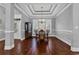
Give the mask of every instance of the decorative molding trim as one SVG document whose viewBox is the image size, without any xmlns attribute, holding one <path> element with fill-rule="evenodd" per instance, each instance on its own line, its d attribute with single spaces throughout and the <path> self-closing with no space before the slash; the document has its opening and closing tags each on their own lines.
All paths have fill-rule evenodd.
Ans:
<svg viewBox="0 0 79 59">
<path fill-rule="evenodd" d="M 71 46 L 71 43 L 65 40 L 59 36 L 55 35 L 55 37 L 56 37 L 60 40 Z"/>
<path fill-rule="evenodd" d="M 5 39 L 5 38 L 1 38 L 0 41 L 6 40 Z"/>
<path fill-rule="evenodd" d="M 21 39 L 16 37 L 16 38 L 14 36 L 14 39 L 18 39 L 22 40 Z"/>
<path fill-rule="evenodd" d="M 64 9 L 60 11 L 57 15 L 58 16 L 68 8 L 71 4 L 70 3 L 64 8 L 62 8 Z"/>
<path fill-rule="evenodd" d="M 54 36 L 56 35 L 49 35 L 49 37 Z M 33 34 L 32 36 L 37 36 Z"/>
<path fill-rule="evenodd" d="M 72 31 L 70 30 L 55 30 L 58 31 L 68 32 L 72 33 Z"/>
<path fill-rule="evenodd" d="M 16 40 L 20 40 L 22 39 L 14 38 L 14 40 L 18 39 Z"/>
<path fill-rule="evenodd" d="M 5 8 L 6 7 L 5 4 L 1 3 L 0 2 L 0 6 Z"/>
<path fill-rule="evenodd" d="M 25 40 L 25 37 L 24 37 L 20 39 L 23 40 L 21 41 Z"/>
<path fill-rule="evenodd" d="M 13 48 L 14 48 L 14 44 L 11 46 L 5 46 L 4 50 L 9 50 Z"/>
<path fill-rule="evenodd" d="M 50 36 L 55 37 L 62 41 L 71 46 L 71 43 L 58 36 L 56 35 L 49 35 L 49 37 L 52 37 Z M 36 35 L 31 35 L 34 36 Z"/>
<path fill-rule="evenodd" d="M 43 12 L 43 15 L 48 15 L 48 14 L 52 14 L 53 13 L 53 9 L 55 9 L 57 5 L 55 4 L 54 7 L 50 4 L 50 8 L 49 11 L 35 11 L 33 6 L 32 6 L 32 4 L 27 6 L 33 15 L 41 15 L 41 13 L 40 12 Z M 47 14 L 45 12 L 47 12 Z M 38 13 L 37 13 L 38 12 Z M 44 13 L 45 13 L 45 14 Z"/>
<path fill-rule="evenodd" d="M 58 36 L 56 35 L 49 35 L 49 37 L 55 37 L 62 41 L 71 46 L 71 43 Z M 35 37 L 33 36 L 37 36 L 33 34 L 32 36 Z M 22 40 L 25 38 L 21 39 Z"/>
<path fill-rule="evenodd" d="M 79 52 L 79 48 L 75 47 L 71 47 L 71 51 Z"/>
<path fill-rule="evenodd" d="M 33 34 L 32 34 L 32 36 L 37 36 Z"/>
<path fill-rule="evenodd" d="M 28 17 L 29 17 L 23 9 L 19 6 L 17 5 L 19 4 L 15 4 L 15 8 L 19 10 L 21 12 Z"/>
<path fill-rule="evenodd" d="M 51 37 L 52 36 L 52 37 L 56 35 L 51 35 L 50 34 L 47 36 Z"/>
<path fill-rule="evenodd" d="M 5 31 L 5 33 L 10 33 L 15 31 Z"/>
<path fill-rule="evenodd" d="M 15 39 L 22 40 L 22 41 L 26 38 L 24 37 L 22 38 L 13 38 Z"/>
</svg>

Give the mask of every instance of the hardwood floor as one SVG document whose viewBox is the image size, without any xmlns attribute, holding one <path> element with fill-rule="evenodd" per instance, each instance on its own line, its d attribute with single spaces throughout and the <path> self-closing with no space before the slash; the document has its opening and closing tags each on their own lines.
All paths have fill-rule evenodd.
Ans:
<svg viewBox="0 0 79 59">
<path fill-rule="evenodd" d="M 65 43 L 61 41 L 57 38 L 56 37 L 52 37 L 51 39 L 50 37 L 47 44 L 45 41 L 36 42 L 38 41 L 34 38 L 32 39 L 26 39 L 22 41 L 18 39 L 15 39 L 15 47 L 13 49 L 9 50 L 4 50 L 4 42 L 6 41 L 0 41 L 0 55 L 74 55 L 79 54 L 79 52 L 73 52 L 70 50 L 70 46 Z"/>
</svg>

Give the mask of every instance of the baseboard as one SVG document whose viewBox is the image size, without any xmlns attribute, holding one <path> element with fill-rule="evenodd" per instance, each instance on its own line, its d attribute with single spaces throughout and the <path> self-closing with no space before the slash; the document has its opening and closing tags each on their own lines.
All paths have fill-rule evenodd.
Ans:
<svg viewBox="0 0 79 59">
<path fill-rule="evenodd" d="M 13 39 L 22 40 L 19 38 L 15 38 Z"/>
<path fill-rule="evenodd" d="M 70 43 L 62 38 L 56 35 L 49 35 L 49 37 L 56 37 L 60 40 L 71 46 L 71 43 Z M 20 39 L 22 40 L 26 39 L 24 38 L 24 37 Z M 34 37 L 37 35 L 32 35 Z M 17 37 L 16 39 L 18 39 Z"/>
<path fill-rule="evenodd" d="M 5 39 L 5 38 L 1 38 L 0 41 L 6 40 Z"/>
<path fill-rule="evenodd" d="M 67 32 L 72 33 L 72 31 L 70 30 L 56 30 L 56 32 Z"/>
<path fill-rule="evenodd" d="M 55 35 L 47 35 L 50 37 L 55 37 Z"/>
<path fill-rule="evenodd" d="M 22 38 L 15 38 L 13 39 L 23 40 L 26 38 L 24 37 Z"/>
<path fill-rule="evenodd" d="M 49 37 L 55 37 L 64 42 L 70 46 L 71 46 L 71 43 L 58 36 L 56 35 L 49 35 Z M 32 36 L 35 37 L 35 35 Z"/>
<path fill-rule="evenodd" d="M 24 37 L 22 38 L 20 39 L 23 40 L 26 38 Z"/>
<path fill-rule="evenodd" d="M 4 50 L 9 50 L 13 48 L 14 48 L 14 44 L 11 46 L 5 46 Z"/>
<path fill-rule="evenodd" d="M 50 37 L 56 36 L 54 35 L 47 35 Z M 32 35 L 34 37 L 37 35 Z"/>
<path fill-rule="evenodd" d="M 55 35 L 55 37 L 56 37 L 60 40 L 64 42 L 70 46 L 71 46 L 71 43 L 65 40 L 59 36 Z"/>
<path fill-rule="evenodd" d="M 73 47 L 71 47 L 71 51 L 79 52 L 79 48 Z"/>
<path fill-rule="evenodd" d="M 37 35 L 31 35 L 35 37 Z"/>
</svg>

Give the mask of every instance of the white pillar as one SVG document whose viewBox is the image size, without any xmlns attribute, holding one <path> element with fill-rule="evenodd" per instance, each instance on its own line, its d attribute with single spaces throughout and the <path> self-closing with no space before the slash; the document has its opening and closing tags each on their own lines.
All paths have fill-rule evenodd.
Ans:
<svg viewBox="0 0 79 59">
<path fill-rule="evenodd" d="M 12 49 L 14 46 L 14 4 L 12 3 L 6 3 L 6 7 L 5 10 L 6 8 L 5 13 L 6 11 L 5 20 L 5 48 L 3 49 L 7 50 Z"/>
<path fill-rule="evenodd" d="M 79 4 L 73 4 L 73 38 L 71 48 L 72 51 L 79 51 Z"/>
<path fill-rule="evenodd" d="M 16 21 L 17 25 L 16 28 L 17 26 L 17 32 L 15 34 L 15 39 L 17 39 L 24 40 L 25 36 L 25 32 L 24 28 L 25 30 L 24 26 L 25 22 L 24 24 L 25 21 L 24 18 L 22 14 L 18 14 L 20 15 L 15 15 L 15 19 L 21 19 Z"/>
<path fill-rule="evenodd" d="M 25 38 L 25 29 L 24 24 L 25 26 L 25 20 L 24 15 L 22 15 L 21 24 L 21 40 L 24 40 Z"/>
</svg>

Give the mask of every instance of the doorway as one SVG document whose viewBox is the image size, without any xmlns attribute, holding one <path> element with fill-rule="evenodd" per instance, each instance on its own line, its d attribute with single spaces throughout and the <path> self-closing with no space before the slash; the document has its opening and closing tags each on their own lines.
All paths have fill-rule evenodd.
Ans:
<svg viewBox="0 0 79 59">
<path fill-rule="evenodd" d="M 30 22 L 25 22 L 25 39 L 30 38 L 32 38 L 32 23 Z"/>
</svg>

